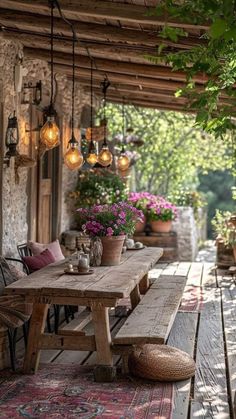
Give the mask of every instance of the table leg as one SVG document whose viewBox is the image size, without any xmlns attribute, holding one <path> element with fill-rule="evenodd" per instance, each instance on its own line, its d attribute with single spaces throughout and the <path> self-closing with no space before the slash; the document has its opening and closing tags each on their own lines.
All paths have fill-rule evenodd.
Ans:
<svg viewBox="0 0 236 419">
<path fill-rule="evenodd" d="M 108 308 L 103 306 L 101 303 L 94 303 L 91 307 L 94 326 L 97 356 L 97 365 L 94 371 L 95 380 L 100 382 L 105 381 L 109 382 L 114 380 L 116 372 L 116 370 L 113 366 L 113 360 L 111 348 L 111 337 L 109 323 L 109 319 Z"/>
<path fill-rule="evenodd" d="M 147 291 L 150 285 L 150 283 L 149 278 L 147 273 L 142 279 L 139 284 L 139 289 L 141 294 L 145 294 Z"/>
<path fill-rule="evenodd" d="M 27 374 L 28 373 L 34 373 L 37 371 L 39 362 L 40 352 L 38 345 L 39 343 L 40 335 L 44 332 L 46 319 L 49 306 L 49 304 L 36 303 L 33 305 L 33 309 L 32 316 L 30 321 L 30 325 L 27 348 L 24 361 L 23 372 Z"/>
<path fill-rule="evenodd" d="M 141 298 L 140 299 L 139 285 L 136 285 L 134 289 L 132 291 L 130 295 L 131 305 L 133 310 L 139 303 Z"/>
</svg>

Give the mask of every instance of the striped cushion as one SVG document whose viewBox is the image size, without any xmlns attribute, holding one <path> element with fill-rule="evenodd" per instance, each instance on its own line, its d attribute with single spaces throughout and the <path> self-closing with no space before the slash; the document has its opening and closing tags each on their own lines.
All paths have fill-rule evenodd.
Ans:
<svg viewBox="0 0 236 419">
<path fill-rule="evenodd" d="M 32 304 L 26 303 L 22 296 L 16 295 L 11 296 L 5 295 L 7 296 L 0 296 L 0 327 L 3 326 L 9 328 L 16 328 L 20 326 L 24 323 L 29 320 L 32 312 Z"/>
</svg>

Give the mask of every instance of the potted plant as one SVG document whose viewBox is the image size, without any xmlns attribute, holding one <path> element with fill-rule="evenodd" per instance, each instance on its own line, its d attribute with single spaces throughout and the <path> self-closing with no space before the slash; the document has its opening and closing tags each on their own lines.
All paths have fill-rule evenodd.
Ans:
<svg viewBox="0 0 236 419">
<path fill-rule="evenodd" d="M 136 224 L 135 229 L 135 233 L 140 233 L 144 231 L 147 219 L 147 208 L 149 203 L 156 198 L 155 195 L 153 195 L 147 192 L 131 192 L 129 195 L 128 199 L 131 204 L 135 207 L 143 212 L 144 216 L 142 221 L 138 221 Z"/>
<path fill-rule="evenodd" d="M 107 266 L 118 265 L 120 262 L 121 254 L 125 236 L 134 232 L 136 223 L 143 220 L 143 212 L 126 202 L 120 202 L 110 205 L 107 204 L 103 205 L 95 205 L 89 208 L 80 208 L 77 210 L 82 228 L 90 237 L 100 237 L 103 247 L 102 260 L 101 264 Z"/>
<path fill-rule="evenodd" d="M 177 210 L 176 206 L 171 203 L 164 198 L 160 196 L 156 196 L 155 199 L 151 200 L 147 206 L 148 210 L 148 220 L 150 223 L 152 231 L 156 232 L 165 233 L 169 232 L 171 229 L 172 221 L 176 218 L 177 214 Z"/>
<path fill-rule="evenodd" d="M 234 227 L 231 221 L 232 212 L 228 211 L 221 211 L 217 209 L 215 215 L 212 220 L 211 223 L 216 235 L 217 257 L 217 266 L 223 266 L 227 267 L 233 264 L 235 260 L 234 254 L 232 249 L 235 248 L 236 240 L 234 240 L 235 236 L 234 231 Z"/>
</svg>

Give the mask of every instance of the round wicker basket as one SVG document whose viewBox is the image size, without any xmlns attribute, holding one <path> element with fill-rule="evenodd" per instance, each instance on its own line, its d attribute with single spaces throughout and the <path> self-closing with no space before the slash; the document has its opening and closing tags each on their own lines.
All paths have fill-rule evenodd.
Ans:
<svg viewBox="0 0 236 419">
<path fill-rule="evenodd" d="M 132 374 L 136 376 L 152 380 L 161 381 L 168 381 L 170 382 L 184 380 L 192 377 L 195 373 L 195 361 L 186 353 L 176 348 L 164 345 L 147 344 L 139 347 L 136 347 L 129 357 L 129 369 Z"/>
</svg>

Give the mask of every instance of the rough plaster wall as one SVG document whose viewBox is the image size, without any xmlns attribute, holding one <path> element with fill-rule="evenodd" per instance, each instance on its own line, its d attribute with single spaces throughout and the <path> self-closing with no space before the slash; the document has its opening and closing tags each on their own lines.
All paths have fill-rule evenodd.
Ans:
<svg viewBox="0 0 236 419">
<path fill-rule="evenodd" d="M 20 181 L 17 186 L 15 182 L 14 167 L 14 161 L 12 158 L 10 168 L 4 168 L 3 177 L 3 233 L 2 242 L 3 254 L 8 255 L 17 255 L 16 244 L 25 242 L 27 238 L 28 227 L 27 222 L 27 189 L 28 170 L 25 168 L 19 168 Z M 7 125 L 7 117 L 12 114 L 17 105 L 17 113 L 20 135 L 20 145 L 19 150 L 21 154 L 27 154 L 30 139 L 28 134 L 25 131 L 25 124 L 29 124 L 29 105 L 21 104 L 19 97 L 14 100 L 14 67 L 17 61 L 17 54 L 22 51 L 22 46 L 18 43 L 0 39 L 0 85 L 1 99 L 4 104 L 4 110 L 5 128 Z M 62 133 L 62 154 L 64 154 L 70 135 L 69 125 L 71 112 L 71 82 L 67 80 L 66 76 L 59 74 L 55 74 L 55 92 L 56 108 L 61 119 Z M 27 76 L 23 78 L 23 82 L 35 82 L 41 80 L 43 85 L 43 90 L 45 94 L 43 106 L 49 104 L 50 86 L 50 71 L 46 62 L 37 59 L 33 60 L 25 59 L 22 64 L 27 71 Z M 71 172 L 63 164 L 62 177 L 62 191 L 61 232 L 70 226 L 73 216 L 67 196 L 68 192 L 74 189 L 77 181 L 77 172 Z M 90 100 L 89 94 L 82 91 L 80 86 L 76 83 L 75 112 L 75 126 L 79 127 L 80 116 L 83 105 L 89 104 Z"/>
<path fill-rule="evenodd" d="M 173 231 L 177 232 L 178 238 L 178 259 L 184 261 L 194 261 L 197 255 L 198 251 L 198 234 L 196 222 L 194 216 L 193 208 L 189 207 L 178 207 L 178 216 L 177 220 L 173 222 Z"/>
</svg>

